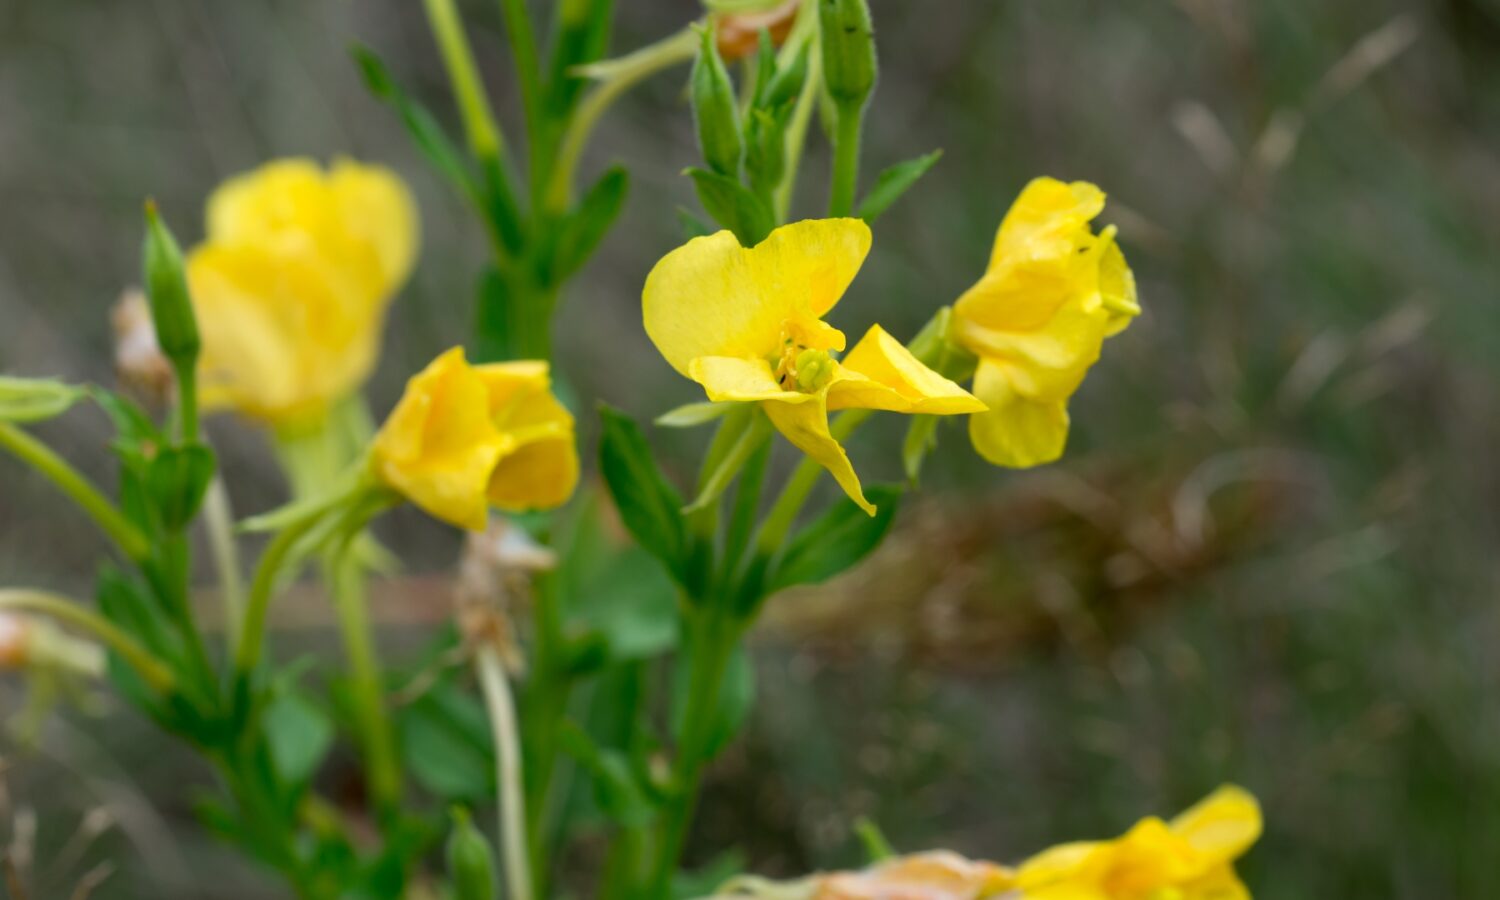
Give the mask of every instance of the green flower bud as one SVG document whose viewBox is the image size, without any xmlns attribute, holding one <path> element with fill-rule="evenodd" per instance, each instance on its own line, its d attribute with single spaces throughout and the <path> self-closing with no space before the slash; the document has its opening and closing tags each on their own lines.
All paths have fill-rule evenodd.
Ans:
<svg viewBox="0 0 1500 900">
<path fill-rule="evenodd" d="M 691 97 L 700 145 L 705 162 L 714 171 L 737 178 L 743 151 L 735 91 L 716 46 L 712 28 L 701 29 L 701 45 L 691 74 Z"/>
<path fill-rule="evenodd" d="M 453 900 L 494 900 L 496 895 L 494 863 L 489 843 L 474 826 L 467 811 L 456 807 L 453 811 L 453 828 L 446 847 L 446 855 Z"/>
<path fill-rule="evenodd" d="M 145 211 L 147 229 L 143 255 L 143 268 L 154 326 L 161 351 L 178 371 L 192 371 L 200 351 L 200 338 L 185 276 L 182 254 L 176 241 L 159 216 L 154 201 L 147 200 Z"/>
<path fill-rule="evenodd" d="M 753 190 L 767 194 L 779 184 L 785 169 L 785 143 L 782 119 L 761 109 L 752 109 L 746 123 L 746 138 L 745 167 Z"/>
<path fill-rule="evenodd" d="M 873 28 L 866 0 L 818 0 L 819 10 L 824 79 L 829 96 L 840 107 L 861 107 L 874 89 L 877 68 Z"/>
</svg>

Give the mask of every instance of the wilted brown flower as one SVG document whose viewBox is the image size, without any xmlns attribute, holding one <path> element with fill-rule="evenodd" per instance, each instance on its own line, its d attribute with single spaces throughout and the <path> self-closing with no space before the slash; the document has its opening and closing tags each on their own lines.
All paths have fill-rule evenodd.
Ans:
<svg viewBox="0 0 1500 900">
<path fill-rule="evenodd" d="M 717 48 L 722 58 L 727 61 L 741 58 L 753 54 L 758 46 L 760 30 L 764 29 L 768 31 L 775 45 L 780 46 L 790 32 L 800 5 L 800 0 L 788 0 L 763 11 L 739 13 L 724 13 L 714 17 Z"/>
</svg>

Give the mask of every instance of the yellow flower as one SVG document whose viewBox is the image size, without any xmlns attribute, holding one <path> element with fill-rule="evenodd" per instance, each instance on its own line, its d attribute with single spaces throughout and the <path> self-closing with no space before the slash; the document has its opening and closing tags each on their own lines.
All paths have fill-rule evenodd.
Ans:
<svg viewBox="0 0 1500 900">
<path fill-rule="evenodd" d="M 1064 449 L 1069 425 L 1067 403 L 1100 353 L 1103 339 L 1124 329 L 1139 311 L 1133 275 L 1116 243 L 1113 225 L 1094 235 L 1088 223 L 1104 209 L 1105 196 L 1096 186 L 1085 182 L 1064 183 L 1050 178 L 1037 178 L 1026 186 L 999 228 L 986 274 L 954 304 L 953 338 L 980 358 L 972 389 L 989 409 L 970 418 L 970 436 L 979 453 L 994 464 L 1026 468 L 1055 460 Z"/>
<path fill-rule="evenodd" d="M 643 294 L 644 327 L 658 350 L 677 371 L 702 385 L 711 401 L 758 401 L 776 427 L 797 447 L 829 471 L 851 499 L 873 515 L 844 449 L 829 433 L 828 412 L 844 409 L 878 409 L 905 413 L 956 414 L 980 411 L 985 407 L 965 390 L 926 367 L 877 325 L 839 362 L 830 353 L 845 349 L 845 334 L 822 321 L 853 280 L 870 246 L 869 226 L 857 219 L 806 220 L 780 227 L 754 248 L 742 248 L 729 231 L 694 239 L 665 256 L 648 275 Z"/>
<path fill-rule="evenodd" d="M 568 500 L 580 476 L 572 416 L 550 392 L 547 362 L 522 361 L 470 366 L 461 347 L 448 350 L 410 380 L 404 394 L 375 438 L 372 463 L 376 476 L 431 515 L 472 531 L 486 529 L 490 504 L 512 512 L 555 507 Z"/>
<path fill-rule="evenodd" d="M 1238 787 L 1226 786 L 1168 823 L 1154 817 L 1144 819 L 1119 838 L 1110 841 L 1070 843 L 1046 850 L 1022 864 L 1016 872 L 1014 888 L 1022 900 L 1249 900 L 1250 894 L 1235 874 L 1232 863 L 1258 839 L 1262 828 L 1260 809 L 1254 797 Z"/>
<path fill-rule="evenodd" d="M 231 408 L 275 426 L 318 420 L 333 403 L 357 389 L 373 368 L 386 306 L 410 272 L 418 244 L 417 213 L 408 189 L 394 174 L 383 168 L 338 159 L 326 172 L 311 160 L 295 159 L 274 162 L 224 183 L 208 200 L 206 240 L 189 255 L 187 272 L 203 343 L 199 374 L 205 408 Z"/>
</svg>

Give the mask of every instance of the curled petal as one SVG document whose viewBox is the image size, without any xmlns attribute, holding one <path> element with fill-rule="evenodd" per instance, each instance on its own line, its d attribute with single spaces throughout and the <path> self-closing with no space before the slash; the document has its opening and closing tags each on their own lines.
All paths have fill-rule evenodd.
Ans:
<svg viewBox="0 0 1500 900">
<path fill-rule="evenodd" d="M 1262 818 L 1258 801 L 1246 791 L 1236 786 L 1226 785 L 1171 821 L 1172 829 L 1186 839 L 1198 853 L 1217 862 L 1232 860 L 1243 854 L 1260 836 L 1262 829 Z"/>
<path fill-rule="evenodd" d="M 977 451 L 990 463 L 1015 468 L 1027 468 L 1051 462 L 1060 457 L 1065 446 L 1069 428 L 1069 418 L 1065 400 L 1043 401 L 1032 400 L 1014 391 L 1003 367 L 982 359 L 975 374 L 974 389 L 976 396 L 988 406 L 987 411 L 971 416 L 969 426 L 971 439 Z"/>
<path fill-rule="evenodd" d="M 780 227 L 754 248 L 743 248 L 729 231 L 694 239 L 663 257 L 648 276 L 643 293 L 643 317 L 647 333 L 659 351 L 680 374 L 689 375 L 691 361 L 703 357 L 767 358 L 779 352 L 787 320 L 819 319 L 835 305 L 853 279 L 870 247 L 869 226 L 857 219 L 804 220 Z"/>
<path fill-rule="evenodd" d="M 877 508 L 865 498 L 860 482 L 844 449 L 831 435 L 829 428 L 826 392 L 804 395 L 813 402 L 767 402 L 762 405 L 773 424 L 791 443 L 817 463 L 827 469 L 847 495 L 870 516 L 875 514 Z"/>
<path fill-rule="evenodd" d="M 834 381 L 828 391 L 828 409 L 864 408 L 909 413 L 938 414 L 957 414 L 983 412 L 985 405 L 963 388 L 924 365 L 903 345 L 879 326 L 874 325 L 841 363 L 841 377 Z"/>
</svg>

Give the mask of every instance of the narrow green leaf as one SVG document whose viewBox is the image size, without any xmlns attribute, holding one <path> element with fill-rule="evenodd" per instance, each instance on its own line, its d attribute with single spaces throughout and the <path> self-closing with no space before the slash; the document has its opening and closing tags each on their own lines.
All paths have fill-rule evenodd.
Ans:
<svg viewBox="0 0 1500 900">
<path fill-rule="evenodd" d="M 737 735 L 747 719 L 755 697 L 755 672 L 751 658 L 742 640 L 728 658 L 720 684 L 718 701 L 712 706 L 714 719 L 707 736 L 704 752 L 709 759 L 715 756 Z M 678 665 L 674 667 L 673 696 L 673 735 L 680 740 L 684 731 L 690 666 Z M 693 640 L 687 639 L 680 652 L 687 653 L 695 652 Z"/>
<path fill-rule="evenodd" d="M 942 157 L 942 150 L 937 150 L 923 156 L 896 164 L 882 171 L 869 191 L 860 203 L 857 212 L 858 217 L 871 223 L 892 204 Z"/>
<path fill-rule="evenodd" d="M 557 280 L 564 280 L 576 272 L 593 253 L 619 214 L 628 192 L 629 180 L 627 172 L 622 167 L 614 167 L 605 173 L 584 196 L 573 213 L 562 224 L 555 254 L 554 266 Z"/>
<path fill-rule="evenodd" d="M 706 212 L 722 226 L 734 232 L 743 246 L 753 246 L 765 238 L 774 227 L 774 217 L 768 206 L 751 191 L 735 179 L 703 169 L 689 168 L 684 173 L 692 178 L 699 198 Z"/>
<path fill-rule="evenodd" d="M 656 418 L 653 423 L 661 427 L 680 428 L 693 427 L 719 419 L 737 408 L 739 404 L 732 402 L 719 402 L 705 401 L 679 406 Z"/>
<path fill-rule="evenodd" d="M 649 796 L 637 779 L 628 757 L 618 751 L 599 747 L 588 734 L 572 722 L 565 722 L 558 736 L 561 748 L 587 771 L 592 778 L 598 807 L 615 822 L 624 825 L 637 825 L 648 821 L 655 811 Z"/>
<path fill-rule="evenodd" d="M 477 200 L 479 192 L 462 155 L 439 123 L 424 107 L 408 96 L 391 75 L 383 60 L 370 48 L 357 43 L 350 49 L 367 88 L 374 97 L 390 106 L 397 114 L 418 148 L 440 173 L 466 196 Z"/>
<path fill-rule="evenodd" d="M 88 394 L 84 389 L 51 379 L 35 379 L 0 376 L 0 421 L 19 423 L 40 421 L 53 418 L 65 412 Z"/>
<path fill-rule="evenodd" d="M 623 521 L 641 546 L 658 558 L 679 581 L 685 584 L 687 542 L 681 512 L 682 500 L 657 467 L 641 430 L 632 419 L 607 406 L 601 406 L 603 428 L 600 447 L 601 471 Z"/>
<path fill-rule="evenodd" d="M 876 515 L 870 516 L 848 499 L 842 500 L 795 535 L 785 553 L 768 578 L 768 594 L 799 584 L 820 583 L 850 568 L 871 552 L 886 535 L 894 519 L 901 493 L 898 487 L 878 486 L 866 490 L 867 498 L 878 507 Z"/>
<path fill-rule="evenodd" d="M 707 479 L 703 483 L 699 494 L 692 503 L 683 509 L 683 515 L 691 515 L 715 503 L 735 477 L 760 447 L 768 442 L 771 432 L 770 422 L 765 416 L 757 413 L 751 417 L 746 427 L 713 468 Z"/>
<path fill-rule="evenodd" d="M 703 221 L 690 211 L 681 207 L 676 208 L 676 217 L 680 227 L 685 241 L 697 237 L 711 234 L 715 231 L 711 226 Z"/>
<path fill-rule="evenodd" d="M 935 433 L 938 417 L 934 415 L 912 415 L 903 444 L 902 451 L 903 468 L 910 483 L 915 486 L 919 478 L 921 468 L 926 456 L 935 445 Z"/>
</svg>

